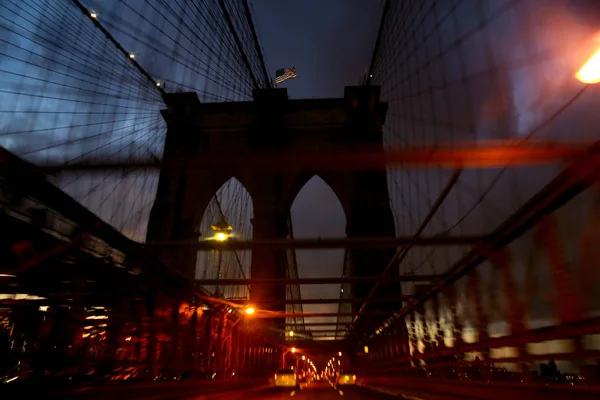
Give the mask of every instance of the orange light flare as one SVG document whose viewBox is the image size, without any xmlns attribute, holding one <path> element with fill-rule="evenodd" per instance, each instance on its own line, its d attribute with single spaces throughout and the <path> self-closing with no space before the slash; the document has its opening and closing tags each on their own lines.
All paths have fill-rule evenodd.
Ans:
<svg viewBox="0 0 600 400">
<path fill-rule="evenodd" d="M 588 84 L 594 84 L 600 82 L 600 49 L 597 49 L 595 53 L 591 56 L 576 74 L 576 78 L 583 83 Z"/>
</svg>

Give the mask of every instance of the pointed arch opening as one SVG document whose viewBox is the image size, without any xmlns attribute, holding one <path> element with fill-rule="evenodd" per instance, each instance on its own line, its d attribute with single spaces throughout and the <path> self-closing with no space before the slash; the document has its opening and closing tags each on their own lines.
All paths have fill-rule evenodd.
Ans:
<svg viewBox="0 0 600 400">
<path fill-rule="evenodd" d="M 254 211 L 253 201 L 249 192 L 238 179 L 232 177 L 221 186 L 212 197 L 203 214 L 199 228 L 200 240 L 214 240 L 215 232 L 212 226 L 223 222 L 228 224 L 231 228 L 229 235 L 239 240 L 251 240 L 253 235 L 252 222 Z M 228 251 L 212 250 L 212 251 L 198 251 L 196 266 L 196 279 L 245 279 L 250 277 L 251 250 L 236 250 Z M 211 286 L 204 288 L 210 293 L 218 297 L 226 298 L 248 298 L 248 288 L 243 286 Z"/>
<path fill-rule="evenodd" d="M 298 238 L 335 237 L 346 237 L 346 216 L 342 203 L 332 188 L 318 175 L 313 175 L 301 188 L 293 200 L 290 211 L 294 237 Z M 295 252 L 299 278 L 328 277 L 342 276 L 344 267 L 345 255 L 345 250 L 341 249 L 333 250 L 299 250 Z M 302 299 L 315 298 L 340 298 L 342 285 L 300 285 L 300 294 Z M 302 305 L 302 312 L 312 312 L 338 313 L 338 304 L 318 304 L 316 305 Z M 338 319 L 334 317 L 320 317 L 318 318 L 306 318 L 304 322 L 309 323 L 331 323 L 331 325 L 321 327 L 317 330 L 335 329 Z M 287 297 L 289 298 L 294 294 L 290 292 L 293 288 L 289 287 Z M 313 338 L 321 337 L 325 335 L 313 333 Z M 297 312 L 301 310 L 290 310 Z"/>
</svg>

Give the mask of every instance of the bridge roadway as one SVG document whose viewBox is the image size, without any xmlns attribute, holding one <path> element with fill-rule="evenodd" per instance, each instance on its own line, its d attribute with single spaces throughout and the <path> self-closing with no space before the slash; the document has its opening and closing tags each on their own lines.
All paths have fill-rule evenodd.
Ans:
<svg viewBox="0 0 600 400">
<path fill-rule="evenodd" d="M 241 397 L 244 400 L 279 400 L 292 398 L 306 400 L 335 400 L 339 399 L 358 400 L 385 400 L 403 398 L 398 396 L 394 396 L 360 387 L 342 387 L 338 391 L 326 382 L 314 382 L 304 387 L 300 390 L 277 390 L 271 387 L 262 387 L 241 391 L 237 391 L 221 393 L 210 395 L 187 396 L 176 398 L 183 400 L 239 400 Z"/>
<path fill-rule="evenodd" d="M 62 399 L 75 400 L 105 400 L 109 398 L 117 400 L 125 399 L 132 400 L 237 400 L 280 400 L 289 398 L 311 400 L 333 400 L 338 399 L 363 400 L 385 400 L 402 398 L 419 399 L 415 397 L 387 394 L 382 391 L 373 390 L 358 386 L 347 386 L 336 389 L 326 381 L 303 384 L 300 389 L 275 389 L 272 384 L 265 381 L 249 380 L 218 382 L 191 382 L 171 383 L 148 385 L 136 385 L 120 387 L 103 387 L 78 390 L 50 395 L 44 390 L 40 391 L 33 388 L 11 392 L 7 398 L 11 398 L 19 392 L 27 398 L 46 398 L 54 400 Z M 0 393 L 0 398 L 4 397 Z"/>
</svg>

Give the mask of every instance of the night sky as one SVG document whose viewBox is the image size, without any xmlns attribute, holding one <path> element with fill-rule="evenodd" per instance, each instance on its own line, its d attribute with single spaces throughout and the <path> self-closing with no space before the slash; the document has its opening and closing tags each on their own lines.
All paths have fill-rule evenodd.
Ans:
<svg viewBox="0 0 600 400">
<path fill-rule="evenodd" d="M 487 38 L 499 65 L 530 55 L 532 60 L 527 68 L 512 68 L 505 73 L 501 90 L 491 94 L 484 84 L 475 83 L 471 88 L 478 111 L 475 140 L 522 137 L 557 110 L 583 86 L 573 78 L 574 71 L 597 44 L 600 15 L 597 1 L 546 1 L 533 4 L 527 16 L 509 13 L 490 26 Z M 330 0 L 326 1 L 279 1 L 276 5 L 269 1 L 255 1 L 253 15 L 268 66 L 272 69 L 296 66 L 298 78 L 284 83 L 291 98 L 342 97 L 344 85 L 357 84 L 369 65 L 382 11 L 382 1 Z M 509 171 L 493 188 L 482 207 L 476 207 L 455 233 L 490 231 L 554 175 L 558 169 L 552 168 L 528 168 Z M 345 221 L 341 207 L 331 189 L 320 178 L 313 178 L 298 196 L 291 211 L 296 237 L 344 236 Z M 596 102 L 597 91 L 593 87 L 566 112 L 537 133 L 535 137 L 568 140 L 576 138 L 597 138 L 597 116 L 590 111 Z M 447 200 L 443 218 L 455 219 L 482 194 L 483 182 L 492 180 L 497 171 L 469 172 L 463 174 L 460 188 Z M 313 252 L 298 252 L 299 273 L 301 277 L 324 276 L 339 276 L 341 272 L 343 251 Z M 468 70 L 481 68 L 486 44 L 482 36 L 466 44 L 464 56 Z M 584 210 L 590 204 L 583 201 L 562 211 L 563 222 L 574 232 L 581 230 Z M 486 107 L 499 98 L 507 99 L 504 112 L 510 129 L 499 137 L 495 131 L 501 122 L 490 115 Z M 467 27 L 478 20 L 476 8 L 464 3 L 456 12 L 456 23 Z M 302 287 L 302 297 L 338 297 L 340 288 L 336 287 Z M 412 201 L 408 211 L 423 216 L 436 193 L 435 189 L 422 201 Z M 576 240 L 571 243 L 564 242 L 568 259 L 577 264 Z M 523 33 L 526 26 L 535 26 L 535 45 L 525 43 Z M 335 305 L 304 307 L 310 311 L 338 311 Z M 450 22 L 442 28 L 449 41 L 456 37 Z M 486 7 L 501 9 L 505 1 L 486 2 Z M 550 55 L 547 62 L 533 60 L 537 55 L 547 51 Z M 407 213 L 399 203 L 396 192 L 395 212 Z M 463 87 L 461 92 L 453 93 L 455 100 L 465 99 Z M 518 244 L 517 251 L 524 254 L 530 245 Z M 430 232 L 437 233 L 443 228 L 432 223 Z M 514 268 L 523 270 L 523 264 L 515 259 Z M 398 105 L 390 104 L 390 111 L 399 112 Z M 397 215 L 397 227 L 406 215 Z M 489 277 L 490 272 L 489 265 L 481 267 Z M 449 262 L 438 258 L 438 267 Z M 463 250 L 456 248 L 455 257 Z M 517 274 L 521 282 L 524 275 Z M 414 233 L 414 227 L 406 230 Z"/>
<path fill-rule="evenodd" d="M 390 102 L 385 132 L 400 144 L 438 140 L 448 142 L 448 125 L 431 127 L 414 120 L 422 117 L 468 119 L 475 129 L 457 134 L 455 140 L 520 139 L 549 117 L 552 122 L 535 131 L 535 139 L 570 140 L 599 139 L 598 86 L 592 86 L 555 118 L 551 117 L 584 86 L 574 78 L 575 71 L 600 45 L 600 2 L 596 0 L 532 0 L 518 3 L 530 5 L 528 14 L 514 11 L 507 0 L 466 0 L 436 29 L 430 9 L 424 11 L 423 25 L 415 29 L 419 34 L 435 28 L 446 48 L 453 48 L 459 31 L 467 32 L 481 20 L 475 3 L 491 14 L 504 8 L 508 10 L 487 27 L 487 35 L 473 35 L 460 50 L 431 65 L 422 61 L 436 52 L 426 46 L 417 47 L 406 60 L 393 60 L 395 68 L 387 67 L 380 72 L 395 78 L 418 64 L 426 66 L 409 80 L 409 87 L 391 88 L 389 82 L 383 84 L 384 100 Z M 107 156 L 118 151 L 139 149 L 145 134 L 159 137 L 150 143 L 153 155 L 161 155 L 166 127 L 157 112 L 165 106 L 154 86 L 148 102 L 140 102 L 136 91 L 144 87 L 129 62 L 70 2 L 27 2 L 27 13 L 52 16 L 28 25 L 26 12 L 2 20 L 20 35 L 1 30 L 0 38 L 11 44 L 0 49 L 13 57 L 1 57 L 0 87 L 11 91 L 0 94 L 4 111 L 0 117 L 0 144 L 33 161 L 31 153 L 57 158 L 86 154 Z M 277 69 L 296 66 L 298 77 L 283 84 L 292 99 L 342 97 L 345 86 L 358 84 L 369 66 L 381 16 L 383 0 L 251 0 L 253 20 L 271 77 Z M 243 66 L 227 41 L 228 31 L 221 25 L 221 36 L 206 26 L 218 20 L 218 2 L 206 2 L 210 7 L 198 10 L 175 7 L 185 2 L 151 2 L 119 0 L 86 0 L 84 5 L 99 12 L 101 22 L 153 77 L 165 83 L 167 91 L 195 91 L 202 101 L 237 101 L 250 99 L 251 85 Z M 430 235 L 446 231 L 444 225 L 455 225 L 454 234 L 489 232 L 558 172 L 555 166 L 512 170 L 492 184 L 496 171 L 467 171 L 424 233 Z M 157 176 L 117 176 L 98 183 L 90 179 L 80 185 L 60 185 L 63 189 L 128 236 L 143 242 Z M 451 172 L 415 170 L 390 172 L 390 193 L 398 235 L 412 235 Z M 345 217 L 333 191 L 315 176 L 298 195 L 292 209 L 295 237 L 340 237 L 345 235 Z M 573 265 L 579 263 L 580 234 L 587 220 L 593 195 L 564 208 L 560 214 L 567 261 Z M 303 252 L 297 254 L 300 277 L 340 276 L 343 251 Z M 428 265 L 421 263 L 430 249 L 415 249 L 402 267 L 404 272 L 427 266 L 420 272 L 442 271 L 465 249 L 437 252 Z M 303 287 L 303 298 L 339 297 L 339 287 Z M 110 71 L 117 59 L 121 74 L 105 73 L 96 76 L 104 86 L 88 81 L 87 68 L 98 66 Z M 92 87 L 95 101 L 109 103 L 103 115 L 97 115 L 95 108 L 70 101 L 88 97 Z M 148 114 L 158 119 L 138 129 L 126 126 L 119 113 L 128 104 L 127 120 L 140 121 Z M 456 82 L 443 93 L 433 93 L 432 82 L 439 81 L 442 69 Z M 480 73 L 492 64 L 512 66 L 495 69 L 503 84 L 491 90 L 492 73 Z M 60 51 L 82 58 L 84 67 L 76 70 Z M 304 307 L 306 311 L 337 312 L 337 305 Z M 35 32 L 46 38 L 49 30 L 56 32 L 42 46 L 31 40 Z M 66 85 L 69 89 L 35 83 L 42 77 Z M 92 123 L 95 128 L 66 131 L 60 127 Z M 442 111 L 443 97 L 451 97 L 455 112 Z M 237 229 L 249 237 L 251 212 L 244 212 L 245 229 Z M 121 103 L 115 90 L 128 89 L 132 96 Z M 527 237 L 514 247 L 519 252 L 532 246 Z M 61 99 L 30 101 L 41 92 Z M 393 21 L 400 41 L 405 33 L 401 21 Z M 441 15 L 454 3 L 449 0 L 438 3 Z M 472 97 L 473 109 L 461 108 L 468 93 Z M 126 195 L 113 189 L 137 186 Z M 29 112 L 38 108 L 49 112 L 32 117 Z M 68 37 L 71 42 L 66 50 L 57 50 Z M 66 138 L 80 138 L 72 144 L 60 145 Z M 407 7 L 408 12 L 420 13 L 420 7 Z M 116 131 L 118 141 L 103 133 Z M 244 92 L 229 83 L 237 79 Z M 430 115 L 420 115 L 426 102 Z M 489 278 L 490 265 L 480 267 Z M 76 115 L 55 112 L 76 109 Z M 522 269 L 523 257 L 513 267 Z M 461 82 L 460 61 L 465 69 Z"/>
<path fill-rule="evenodd" d="M 272 69 L 296 66 L 298 77 L 279 85 L 288 89 L 291 98 L 320 98 L 343 97 L 344 86 L 358 84 L 368 68 L 381 16 L 382 1 L 370 0 L 310 0 L 302 1 L 284 0 L 275 2 L 267 1 L 255 1 L 253 15 L 267 64 Z M 337 197 L 324 181 L 315 176 L 299 193 L 292 207 L 292 217 L 295 237 L 345 237 L 345 216 Z M 297 251 L 299 277 L 330 277 L 341 276 L 344 250 L 324 251 Z M 340 297 L 340 285 L 308 285 L 301 287 L 302 298 Z M 337 312 L 338 305 L 309 305 L 303 307 L 305 312 Z M 314 317 L 313 322 L 320 321 Z"/>
</svg>

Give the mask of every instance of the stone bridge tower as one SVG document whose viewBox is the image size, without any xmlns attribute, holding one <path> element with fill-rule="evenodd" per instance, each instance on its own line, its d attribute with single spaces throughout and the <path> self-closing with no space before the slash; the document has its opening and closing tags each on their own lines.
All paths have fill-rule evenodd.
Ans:
<svg viewBox="0 0 600 400">
<path fill-rule="evenodd" d="M 168 128 L 164 152 L 164 162 L 192 160 L 208 155 L 217 155 L 231 159 L 248 154 L 275 153 L 340 152 L 382 148 L 382 129 L 388 105 L 379 101 L 380 87 L 374 86 L 345 87 L 344 98 L 289 100 L 286 89 L 267 89 L 254 91 L 254 102 L 201 103 L 195 93 L 175 93 L 164 96 L 168 109 L 163 112 Z M 284 239 L 288 234 L 287 222 L 291 206 L 297 194 L 308 180 L 317 175 L 326 181 L 339 198 L 346 216 L 348 237 L 395 236 L 395 225 L 390 207 L 386 172 L 384 166 L 379 171 L 337 171 L 310 169 L 256 171 L 251 168 L 224 168 L 163 168 L 160 173 L 160 181 L 148 228 L 147 243 L 191 239 L 201 222 L 202 214 L 217 190 L 231 177 L 237 178 L 250 193 L 254 203 L 253 239 Z M 372 276 L 380 274 L 397 249 L 352 249 L 350 255 L 352 276 Z M 286 278 L 286 254 L 284 250 L 256 248 L 252 253 L 251 278 Z M 194 279 L 197 251 L 192 248 L 178 248 L 162 254 L 164 262 Z M 254 285 L 251 289 L 251 301 L 261 308 L 261 299 L 285 300 L 285 286 L 270 287 Z M 352 294 L 358 298 L 367 296 L 373 284 L 356 284 Z M 395 297 L 400 294 L 399 284 L 387 284 L 379 295 Z M 401 304 L 387 304 L 377 308 L 398 308 Z M 285 311 L 285 305 L 281 304 L 273 311 Z"/>
</svg>

